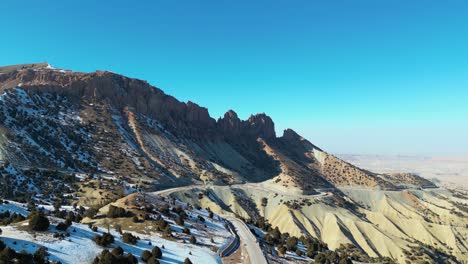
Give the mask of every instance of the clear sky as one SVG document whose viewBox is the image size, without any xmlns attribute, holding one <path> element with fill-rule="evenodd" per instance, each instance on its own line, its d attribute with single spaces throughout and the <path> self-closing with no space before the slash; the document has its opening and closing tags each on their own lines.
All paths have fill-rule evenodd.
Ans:
<svg viewBox="0 0 468 264">
<path fill-rule="evenodd" d="M 347 153 L 468 155 L 468 0 L 423 0 L 419 1 L 397 0 L 270 0 L 260 1 L 224 0 L 202 1 L 157 0 L 145 1 L 73 1 L 1 0 L 0 5 L 0 61 L 2 65 L 47 61 L 57 67 L 81 71 L 108 70 L 145 80 L 183 101 L 190 100 L 209 108 L 210 114 L 216 118 L 232 108 L 244 119 L 252 113 L 265 112 L 274 118 L 279 135 L 284 128 L 291 127 L 314 143 L 334 153 Z"/>
</svg>

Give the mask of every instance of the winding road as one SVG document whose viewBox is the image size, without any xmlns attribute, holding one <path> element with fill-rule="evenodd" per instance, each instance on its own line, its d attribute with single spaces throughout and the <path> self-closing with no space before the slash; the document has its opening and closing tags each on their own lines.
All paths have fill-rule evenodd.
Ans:
<svg viewBox="0 0 468 264">
<path fill-rule="evenodd" d="M 240 247 L 245 248 L 247 252 L 251 264 L 267 264 L 267 261 L 259 245 L 255 236 L 251 232 L 246 224 L 241 220 L 230 215 L 219 215 L 222 217 L 231 222 L 234 227 L 236 232 L 240 239 Z M 153 195 L 167 195 L 174 192 L 184 191 L 189 190 L 195 188 L 202 188 L 205 186 L 196 185 L 192 185 L 194 186 L 189 186 L 173 188 L 159 191 L 150 193 Z"/>
<path fill-rule="evenodd" d="M 251 232 L 246 224 L 240 220 L 236 218 L 228 216 L 223 216 L 233 224 L 240 239 L 241 247 L 245 248 L 249 257 L 251 264 L 267 264 L 266 259 L 259 245 L 255 236 Z"/>
</svg>

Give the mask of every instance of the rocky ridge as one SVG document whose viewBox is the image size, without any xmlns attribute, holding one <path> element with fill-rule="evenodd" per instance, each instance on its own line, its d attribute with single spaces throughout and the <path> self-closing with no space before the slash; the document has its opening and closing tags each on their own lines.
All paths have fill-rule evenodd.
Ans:
<svg viewBox="0 0 468 264">
<path fill-rule="evenodd" d="M 21 91 L 34 103 L 34 112 L 22 112 L 26 120 L 37 121 L 43 117 L 37 115 L 37 111 L 46 113 L 43 96 L 54 96 L 66 100 L 66 105 L 60 105 L 64 110 L 73 109 L 76 121 L 65 135 L 76 139 L 78 129 L 94 135 L 85 148 L 89 156 L 85 165 L 55 163 L 59 168 L 78 169 L 82 171 L 117 171 L 115 164 L 110 164 L 107 160 L 115 155 L 111 149 L 121 149 L 120 163 L 125 164 L 127 173 L 142 175 L 148 183 L 158 180 L 160 184 L 183 184 L 199 181 L 227 184 L 271 180 L 281 188 L 295 188 L 306 192 L 314 189 L 345 185 L 356 185 L 375 188 L 395 188 L 393 184 L 372 173 L 360 169 L 344 162 L 323 151 L 290 129 L 285 130 L 282 137 L 277 137 L 273 120 L 264 113 L 250 116 L 247 120 L 241 120 L 232 109 L 216 121 L 209 114 L 208 109 L 191 102 L 184 103 L 143 81 L 106 71 L 84 73 L 55 69 L 47 63 L 0 67 L 0 92 L 7 97 Z M 58 152 L 37 136 L 33 145 L 23 132 L 19 133 L 23 124 L 17 124 L 13 130 L 6 118 L 0 122 L 4 130 L 18 137 L 8 139 L 21 145 L 31 145 L 35 148 L 50 149 L 50 153 Z M 18 102 L 13 108 L 27 102 Z M 52 154 L 42 159 L 52 158 Z M 109 149 L 111 143 L 116 143 Z"/>
</svg>

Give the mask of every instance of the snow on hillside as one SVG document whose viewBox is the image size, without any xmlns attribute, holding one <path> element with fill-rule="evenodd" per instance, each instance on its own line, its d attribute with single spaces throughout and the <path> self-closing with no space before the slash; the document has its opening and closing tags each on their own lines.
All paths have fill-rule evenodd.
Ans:
<svg viewBox="0 0 468 264">
<path fill-rule="evenodd" d="M 28 225 L 27 221 L 13 225 L 5 226 L 1 226 L 2 232 L 0 239 L 9 247 L 17 251 L 24 250 L 29 253 L 33 253 L 38 250 L 41 246 L 45 246 L 48 250 L 50 260 L 65 263 L 91 263 L 96 256 L 101 253 L 104 248 L 99 246 L 93 241 L 93 237 L 98 234 L 102 235 L 106 230 L 99 228 L 97 233 L 92 231 L 87 225 L 75 223 L 67 230 L 71 235 L 63 239 L 53 237 L 53 233 L 57 231 L 55 225 L 64 220 L 56 218 L 48 217 L 51 222 L 48 232 L 34 232 L 24 231 L 24 227 Z M 137 257 L 140 263 L 143 263 L 140 257 L 144 250 L 150 250 L 155 246 L 160 247 L 163 252 L 163 257 L 159 263 L 182 263 L 188 257 L 194 263 L 221 263 L 220 257 L 214 252 L 208 249 L 196 245 L 181 243 L 164 239 L 156 235 L 133 234 L 141 238 L 136 245 L 130 245 L 122 242 L 120 234 L 111 229 L 111 233 L 115 238 L 115 242 L 111 244 L 109 248 L 113 248 L 119 246 L 123 248 L 126 253 L 130 253 Z M 22 204 L 11 202 L 0 205 L 0 212 L 9 211 L 21 213 L 26 215 L 27 211 Z M 164 249 L 161 248 L 164 244 Z"/>
</svg>

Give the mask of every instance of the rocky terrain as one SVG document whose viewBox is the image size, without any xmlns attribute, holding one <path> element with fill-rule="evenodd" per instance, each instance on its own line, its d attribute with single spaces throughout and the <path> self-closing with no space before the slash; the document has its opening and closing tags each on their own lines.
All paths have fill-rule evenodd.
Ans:
<svg viewBox="0 0 468 264">
<path fill-rule="evenodd" d="M 216 231 L 221 242 L 209 240 L 210 224 L 200 224 L 198 215 L 217 214 L 249 228 L 259 241 L 256 253 L 237 247 L 238 261 L 247 262 L 247 256 L 263 251 L 264 256 L 250 256 L 249 261 L 266 258 L 273 263 L 301 262 L 347 263 L 351 261 L 397 263 L 435 262 L 440 263 L 463 263 L 468 253 L 468 194 L 463 190 L 443 189 L 414 173 L 402 172 L 373 172 L 359 167 L 321 149 L 289 128 L 277 137 L 273 120 L 264 113 L 253 115 L 242 121 L 232 109 L 216 121 L 206 109 L 192 102 L 181 102 L 146 82 L 106 71 L 83 73 L 54 68 L 46 63 L 0 67 L 0 198 L 19 202 L 33 211 L 36 204 L 56 208 L 47 211 L 48 217 L 67 218 L 62 215 L 51 216 L 63 206 L 84 207 L 78 225 L 89 224 L 109 229 L 107 233 L 117 232 L 118 227 L 142 236 L 163 236 L 172 232 L 170 239 L 176 238 L 176 243 L 184 243 L 191 239 L 184 231 L 184 227 L 191 228 L 204 250 L 229 244 L 227 229 L 218 223 Z M 171 224 L 169 230 L 161 228 L 158 215 Z M 127 212 L 117 217 L 109 217 L 109 210 Z M 22 225 L 19 220 L 17 226 L 6 229 L 12 235 Z M 180 214 L 192 216 L 184 219 L 187 223 L 178 221 Z M 127 251 L 142 253 L 134 248 Z M 61 257 L 53 255 L 52 261 Z M 210 255 L 213 261 L 220 261 Z M 16 249 L 10 242 L 9 247 Z"/>
<path fill-rule="evenodd" d="M 229 111 L 217 121 L 210 117 L 207 109 L 191 102 L 183 103 L 143 81 L 129 78 L 109 72 L 80 73 L 53 69 L 49 67 L 38 68 L 33 64 L 30 69 L 23 65 L 13 72 L 11 66 L 0 75 L 0 89 L 2 93 L 0 121 L 2 125 L 1 159 L 15 167 L 21 161 L 21 167 L 42 167 L 53 169 L 89 172 L 111 173 L 124 177 L 132 176 L 129 181 L 138 180 L 148 188 L 155 184 L 168 186 L 200 182 L 222 184 L 229 184 L 245 182 L 258 182 L 273 179 L 278 188 L 291 188 L 301 192 L 313 192 L 314 188 L 323 188 L 335 185 L 355 185 L 391 189 L 393 185 L 372 173 L 360 169 L 344 162 L 319 149 L 290 129 L 286 130 L 282 137 L 277 137 L 273 121 L 265 114 L 252 115 L 248 120 L 240 120 L 234 111 Z"/>
</svg>

